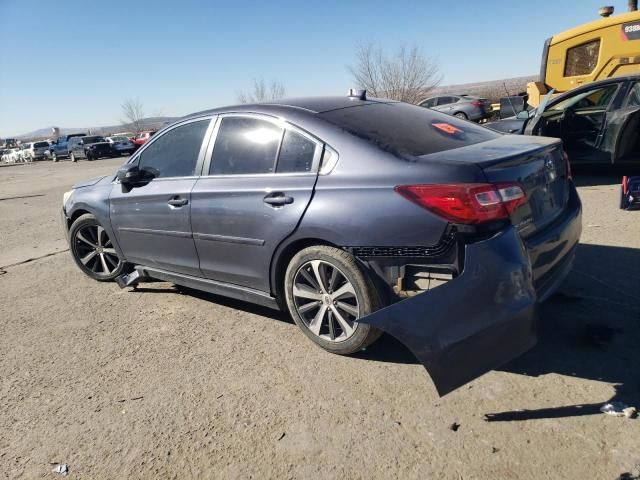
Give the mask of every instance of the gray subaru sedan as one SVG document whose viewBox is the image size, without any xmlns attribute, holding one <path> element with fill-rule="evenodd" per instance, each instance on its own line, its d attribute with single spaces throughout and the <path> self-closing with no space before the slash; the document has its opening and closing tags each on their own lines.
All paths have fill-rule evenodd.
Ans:
<svg viewBox="0 0 640 480">
<path fill-rule="evenodd" d="M 519 355 L 536 344 L 534 306 L 555 291 L 570 269 L 581 231 L 581 206 L 560 141 L 542 137 L 505 136 L 466 121 L 420 107 L 388 100 L 367 98 L 365 91 L 351 91 L 348 96 L 308 98 L 208 110 L 187 116 L 161 130 L 112 175 L 80 182 L 64 195 L 63 220 L 72 256 L 82 272 L 99 281 L 115 280 L 124 288 L 144 281 L 161 280 L 287 311 L 308 338 L 331 353 L 351 354 L 366 348 L 385 331 L 407 346 L 425 367 L 441 396 Z"/>
</svg>

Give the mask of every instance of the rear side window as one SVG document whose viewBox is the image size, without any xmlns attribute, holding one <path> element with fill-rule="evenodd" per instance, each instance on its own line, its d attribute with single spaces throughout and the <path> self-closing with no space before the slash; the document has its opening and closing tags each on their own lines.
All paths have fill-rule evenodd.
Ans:
<svg viewBox="0 0 640 480">
<path fill-rule="evenodd" d="M 215 141 L 209 174 L 213 175 L 232 174 L 258 174 L 273 173 L 275 168 L 279 145 L 283 135 L 283 128 L 263 120 L 246 117 L 231 117 L 223 118 Z"/>
<path fill-rule="evenodd" d="M 171 129 L 160 136 L 141 153 L 139 161 L 139 168 L 154 177 L 178 177 L 195 175 L 195 169 L 204 136 L 210 121 L 210 119 L 188 123 Z"/>
<path fill-rule="evenodd" d="M 310 172 L 312 168 L 316 148 L 316 144 L 302 135 L 292 130 L 286 130 L 283 140 L 278 159 L 276 173 L 291 173 Z"/>
<path fill-rule="evenodd" d="M 461 147 L 499 138 L 501 134 L 479 126 L 436 111 L 404 103 L 375 103 L 364 106 L 346 108 L 320 113 L 320 117 L 373 144 L 384 150 L 402 157 L 415 157 Z"/>
<path fill-rule="evenodd" d="M 564 75 L 566 77 L 585 75 L 590 74 L 595 68 L 597 64 L 600 47 L 600 39 L 582 44 L 567 50 L 565 62 Z"/>
</svg>

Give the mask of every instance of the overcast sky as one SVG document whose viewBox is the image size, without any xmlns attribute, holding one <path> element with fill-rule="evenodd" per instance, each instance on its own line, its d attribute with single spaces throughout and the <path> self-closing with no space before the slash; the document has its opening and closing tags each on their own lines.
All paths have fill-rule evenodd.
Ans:
<svg viewBox="0 0 640 480">
<path fill-rule="evenodd" d="M 149 116 L 157 113 L 172 116 L 237 102 L 237 92 L 250 89 L 253 78 L 278 79 L 286 85 L 288 96 L 343 94 L 353 85 L 347 66 L 353 61 L 355 45 L 371 41 L 393 50 L 403 43 L 416 44 L 437 61 L 444 76 L 443 85 L 538 74 L 543 41 L 553 34 L 596 18 L 603 0 L 467 1 L 301 1 L 150 1 L 0 0 L 0 138 L 51 126 L 80 127 L 119 124 L 122 103 L 127 96 L 141 99 Z M 627 0 L 612 0 L 619 12 L 626 10 Z"/>
</svg>

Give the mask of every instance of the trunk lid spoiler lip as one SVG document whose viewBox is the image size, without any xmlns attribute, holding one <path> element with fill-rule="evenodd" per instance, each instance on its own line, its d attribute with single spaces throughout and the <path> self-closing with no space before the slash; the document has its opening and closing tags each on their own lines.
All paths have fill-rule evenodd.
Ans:
<svg viewBox="0 0 640 480">
<path fill-rule="evenodd" d="M 482 169 L 503 163 L 507 164 L 512 160 L 521 158 L 525 159 L 530 156 L 539 154 L 561 147 L 562 143 L 559 139 L 543 137 L 519 135 L 504 135 L 495 139 L 455 149 L 417 157 L 418 162 L 428 162 L 433 159 L 472 164 Z"/>
</svg>

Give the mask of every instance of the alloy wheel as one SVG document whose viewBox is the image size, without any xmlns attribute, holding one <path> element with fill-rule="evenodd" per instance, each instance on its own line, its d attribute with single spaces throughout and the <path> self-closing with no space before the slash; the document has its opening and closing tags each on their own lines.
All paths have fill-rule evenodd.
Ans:
<svg viewBox="0 0 640 480">
<path fill-rule="evenodd" d="M 313 334 L 325 340 L 333 342 L 341 342 L 352 336 L 356 330 L 359 316 L 359 306 L 355 289 L 344 273 L 335 266 L 327 262 L 319 260 L 312 260 L 302 265 L 295 274 L 292 293 L 296 310 L 303 322 Z"/>
<path fill-rule="evenodd" d="M 78 229 L 74 237 L 75 247 L 75 252 L 77 257 L 84 267 L 99 276 L 108 276 L 118 269 L 121 263 L 121 259 L 119 258 L 111 241 L 103 227 L 99 225 L 86 225 Z"/>
</svg>

